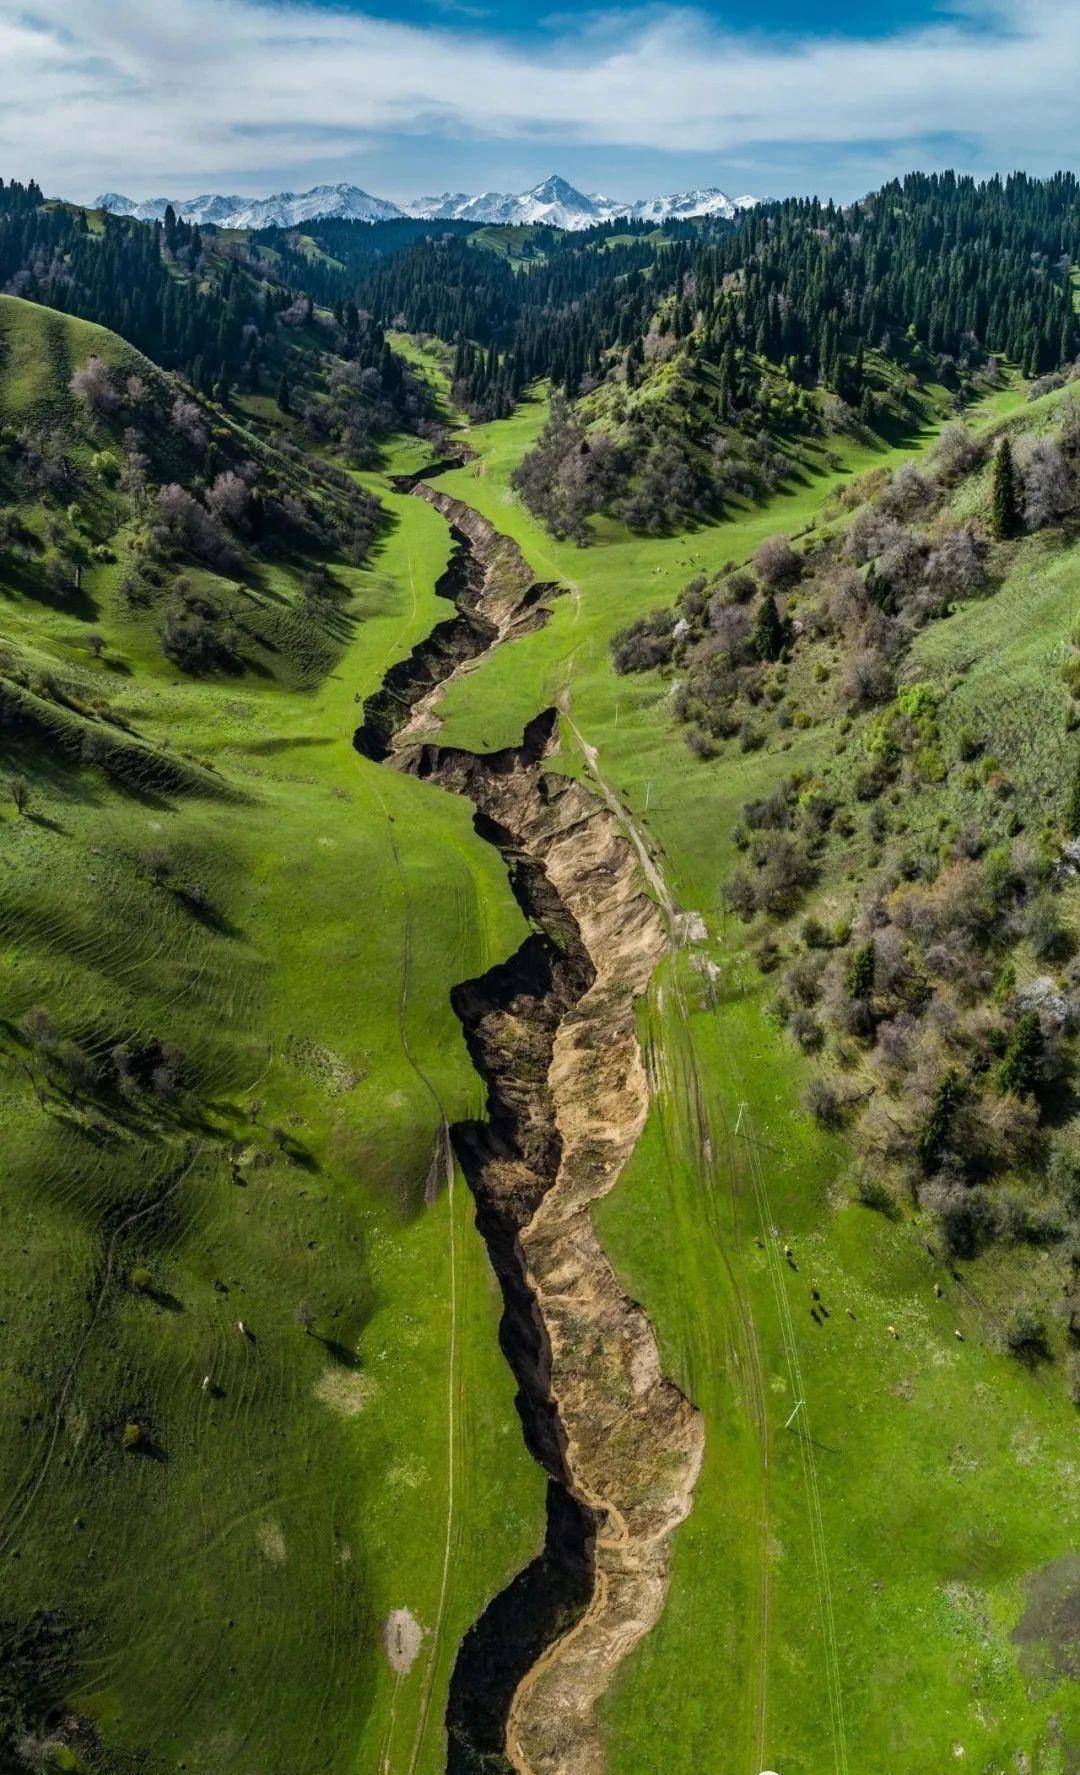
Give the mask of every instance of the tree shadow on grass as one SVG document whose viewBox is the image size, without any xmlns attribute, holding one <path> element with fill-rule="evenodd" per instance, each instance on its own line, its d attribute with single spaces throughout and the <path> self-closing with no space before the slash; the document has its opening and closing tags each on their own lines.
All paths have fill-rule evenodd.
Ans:
<svg viewBox="0 0 1080 1775">
<path fill-rule="evenodd" d="M 184 887 L 175 887 L 173 891 L 175 898 L 192 919 L 208 931 L 216 935 L 233 940 L 244 940 L 244 932 L 219 909 L 199 896 L 198 892 Z"/>
<path fill-rule="evenodd" d="M 3 591 L 75 619 L 89 622 L 97 620 L 100 608 L 83 586 L 54 587 L 48 584 L 40 570 L 35 572 L 33 564 L 7 560 L 4 569 Z"/>
<path fill-rule="evenodd" d="M 177 1296 L 166 1290 L 148 1287 L 140 1291 L 162 1311 L 176 1316 L 187 1312 L 184 1304 Z"/>
<path fill-rule="evenodd" d="M 325 1336 L 313 1330 L 310 1334 L 313 1340 L 319 1343 L 333 1360 L 343 1367 L 355 1371 L 361 1366 L 359 1356 L 341 1341 Z"/>
<path fill-rule="evenodd" d="M 58 821 L 50 816 L 39 811 L 31 808 L 24 817 L 28 818 L 33 824 L 49 830 L 58 835 L 65 836 L 70 836 L 70 828 L 63 825 Z"/>
</svg>

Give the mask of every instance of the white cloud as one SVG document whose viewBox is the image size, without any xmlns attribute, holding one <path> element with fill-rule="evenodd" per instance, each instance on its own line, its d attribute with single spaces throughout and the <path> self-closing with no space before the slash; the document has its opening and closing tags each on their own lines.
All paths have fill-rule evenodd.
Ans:
<svg viewBox="0 0 1080 1775">
<path fill-rule="evenodd" d="M 628 13 L 583 31 L 562 23 L 544 48 L 443 26 L 424 27 L 283 0 L 31 0 L 31 8 L 0 1 L 0 65 L 5 71 L 5 103 L 0 114 L 0 172 L 36 176 L 51 190 L 85 198 L 107 184 L 146 194 L 163 183 L 182 194 L 194 183 L 265 183 L 265 168 L 362 161 L 363 145 L 404 133 L 717 154 L 767 144 L 911 143 L 946 133 L 968 140 L 982 163 L 1047 168 L 1075 153 L 1074 106 L 1080 55 L 1080 7 L 1048 0 L 1014 0 L 1009 12 L 966 6 L 953 20 L 880 38 L 774 39 L 721 32 L 692 10 Z"/>
</svg>

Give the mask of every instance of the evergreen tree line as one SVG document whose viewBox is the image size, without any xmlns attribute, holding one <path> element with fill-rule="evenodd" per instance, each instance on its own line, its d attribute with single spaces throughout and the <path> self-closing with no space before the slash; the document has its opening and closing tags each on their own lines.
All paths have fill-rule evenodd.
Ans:
<svg viewBox="0 0 1080 1775">
<path fill-rule="evenodd" d="M 814 199 L 791 199 L 746 212 L 734 225 L 714 219 L 665 226 L 609 221 L 579 235 L 541 229 L 525 239 L 535 257 L 525 264 L 482 246 L 473 223 L 316 221 L 306 226 L 326 257 L 301 252 L 295 231 L 263 230 L 246 243 L 226 242 L 167 213 L 163 223 L 145 224 L 106 215 L 93 231 L 82 209 L 45 202 L 37 184 L 0 183 L 0 286 L 108 326 L 206 392 L 277 386 L 289 355 L 277 317 L 315 300 L 333 307 L 346 330 L 346 349 L 393 397 L 397 363 L 382 333 L 391 324 L 436 335 L 455 346 L 455 391 L 474 414 L 502 415 L 530 382 L 543 376 L 572 398 L 619 363 L 633 382 L 657 324 L 721 367 L 722 406 L 737 410 L 754 396 L 753 357 L 784 365 L 795 383 L 829 386 L 855 405 L 867 399 L 863 356 L 868 349 L 903 361 L 917 345 L 923 371 L 952 379 L 993 352 L 1036 376 L 1073 358 L 1079 345 L 1070 271 L 1080 259 L 1080 191 L 1074 174 L 975 181 L 949 173 L 897 179 L 846 210 Z"/>
<path fill-rule="evenodd" d="M 305 235 L 316 236 L 323 258 L 301 249 L 297 230 L 276 225 L 255 231 L 249 236 L 252 255 L 265 258 L 268 271 L 274 258 L 273 273 L 286 285 L 307 290 L 318 302 L 330 307 L 355 295 L 358 282 L 383 262 L 404 252 L 417 243 L 434 235 L 465 238 L 477 231 L 479 223 L 453 220 L 436 222 L 409 218 L 370 222 L 328 217 L 303 226 Z"/>
<path fill-rule="evenodd" d="M 290 353 L 287 331 L 278 325 L 282 315 L 302 324 L 313 316 L 312 295 L 304 282 L 289 283 L 273 275 L 272 263 L 243 245 L 221 250 L 215 234 L 177 218 L 170 206 L 163 221 L 147 224 L 102 213 L 100 232 L 91 229 L 85 210 L 62 204 L 47 204 L 38 185 L 0 182 L 0 287 L 114 330 L 164 368 L 178 371 L 202 392 L 226 399 L 232 387 L 271 392 L 288 386 Z M 334 344 L 362 368 L 377 372 L 384 395 L 393 401 L 402 384 L 401 365 L 387 344 L 381 327 L 351 304 L 352 324 Z M 339 315 L 345 315 L 344 293 L 355 281 L 341 272 L 337 291 Z M 294 253 L 296 266 L 309 263 Z"/>
<path fill-rule="evenodd" d="M 980 183 L 948 173 L 898 179 L 847 210 L 815 199 L 792 199 L 746 212 L 734 226 L 707 222 L 657 230 L 605 224 L 584 234 L 555 237 L 547 260 L 523 269 L 463 238 L 427 237 L 372 269 L 362 280 L 357 299 L 384 324 L 396 321 L 456 344 L 459 391 L 474 412 L 501 413 L 529 379 L 544 375 L 573 397 L 587 378 L 599 376 L 614 349 L 640 363 L 643 340 L 666 298 L 665 325 L 731 371 L 730 400 L 738 404 L 733 353 L 755 354 L 786 366 L 795 378 L 828 386 L 855 403 L 863 392 L 863 355 L 869 348 L 900 361 L 916 343 L 926 356 L 925 370 L 948 378 L 996 353 L 1035 376 L 1073 358 L 1079 345 L 1070 274 L 1080 257 L 1080 192 L 1072 173 L 1039 180 L 1021 174 Z"/>
</svg>

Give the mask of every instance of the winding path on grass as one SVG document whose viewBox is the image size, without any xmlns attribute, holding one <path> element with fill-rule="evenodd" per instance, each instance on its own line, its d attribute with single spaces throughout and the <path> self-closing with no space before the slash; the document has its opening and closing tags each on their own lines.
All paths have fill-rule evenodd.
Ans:
<svg viewBox="0 0 1080 1775">
<path fill-rule="evenodd" d="M 487 1119 L 458 1124 L 450 1132 L 504 1298 L 501 1341 L 518 1383 L 518 1405 L 528 1446 L 549 1477 L 548 1520 L 544 1550 L 487 1608 L 462 1643 L 451 1683 L 447 1723 L 450 1771 L 513 1769 L 520 1775 L 592 1775 L 604 1762 L 594 1708 L 619 1663 L 658 1618 L 666 1596 L 669 1534 L 688 1511 L 702 1456 L 702 1420 L 679 1389 L 663 1376 L 654 1333 L 642 1310 L 624 1294 L 595 1234 L 589 1205 L 615 1184 L 645 1123 L 650 1094 L 635 1027 L 635 1007 L 666 947 L 673 909 L 639 833 L 630 830 L 601 778 L 599 792 L 545 768 L 559 741 L 556 710 L 544 710 L 528 725 L 520 746 L 485 755 L 439 746 L 437 706 L 447 685 L 513 637 L 544 622 L 555 586 L 536 583 L 517 546 L 469 507 L 426 485 L 441 463 L 400 485 L 438 508 L 451 527 L 455 550 L 439 588 L 456 612 L 390 671 L 368 702 L 354 744 L 368 758 L 416 774 L 472 801 L 477 832 L 499 850 L 532 932 L 515 955 L 454 990 L 453 999 L 475 1066 L 487 1085 Z M 662 900 L 663 913 L 643 887 L 643 871 Z M 418 1741 L 430 1706 L 430 1690 L 422 1697 Z"/>
</svg>

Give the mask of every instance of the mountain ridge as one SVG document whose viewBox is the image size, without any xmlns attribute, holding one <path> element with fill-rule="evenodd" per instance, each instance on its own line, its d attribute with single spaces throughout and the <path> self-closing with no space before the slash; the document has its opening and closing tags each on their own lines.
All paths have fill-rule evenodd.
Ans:
<svg viewBox="0 0 1080 1775">
<path fill-rule="evenodd" d="M 369 221 L 405 218 L 527 225 L 541 224 L 576 231 L 620 216 L 661 222 L 671 217 L 720 216 L 728 219 L 763 200 L 749 195 L 732 197 L 715 185 L 643 199 L 624 200 L 579 190 L 554 173 L 526 192 L 445 192 L 397 202 L 374 195 L 351 183 L 321 184 L 301 193 L 286 191 L 263 198 L 205 193 L 187 200 L 163 197 L 136 200 L 114 191 L 98 197 L 96 207 L 144 221 L 162 220 L 170 203 L 178 218 L 201 225 L 238 228 L 297 225 L 303 222 L 330 217 Z"/>
</svg>

